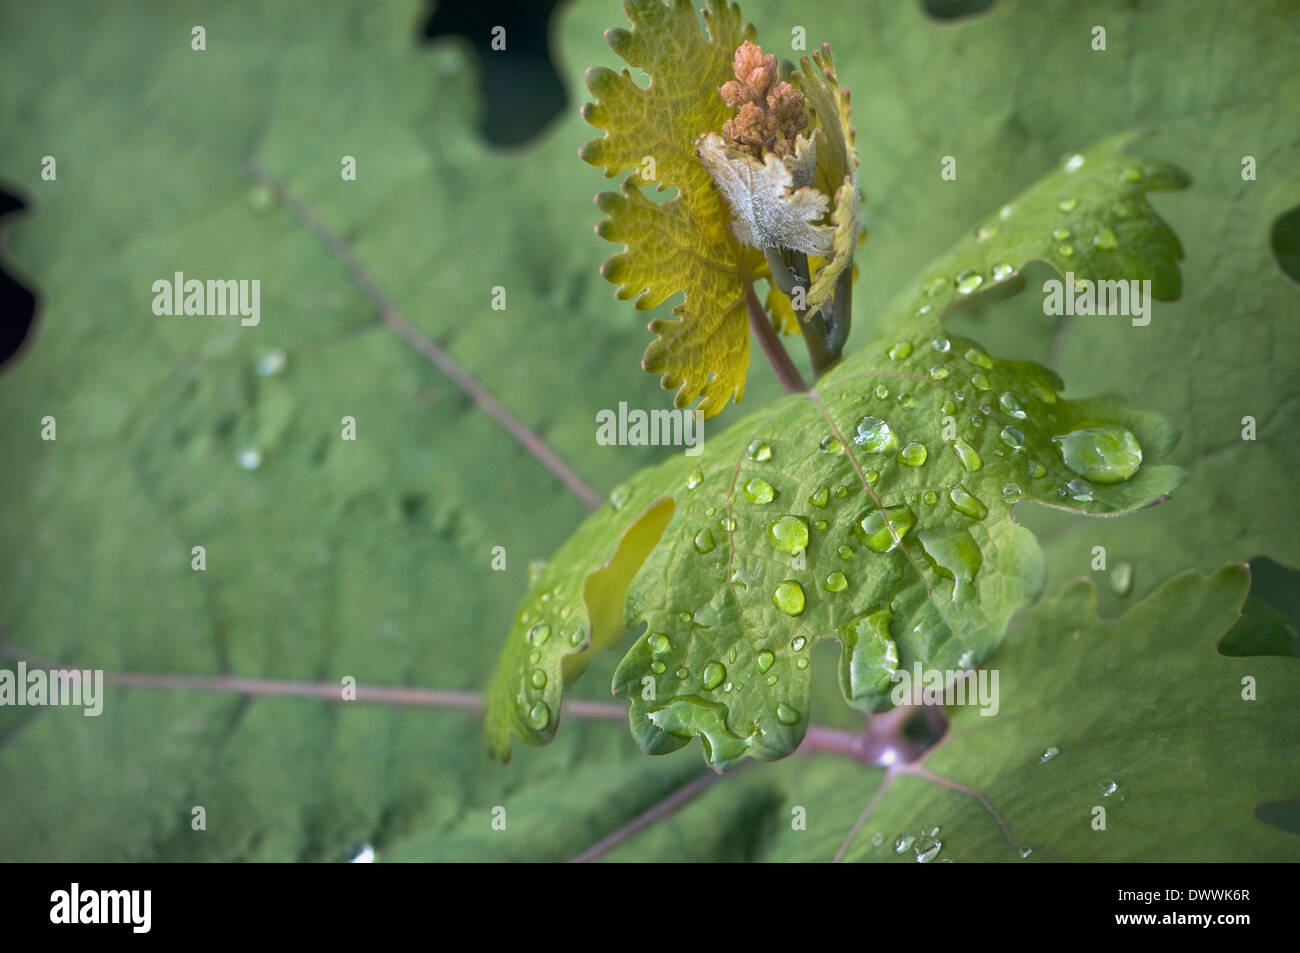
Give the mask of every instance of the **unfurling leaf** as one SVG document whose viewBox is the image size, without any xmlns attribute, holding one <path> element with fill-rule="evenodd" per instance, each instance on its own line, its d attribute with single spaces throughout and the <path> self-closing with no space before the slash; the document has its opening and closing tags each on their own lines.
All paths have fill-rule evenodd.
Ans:
<svg viewBox="0 0 1300 953">
<path fill-rule="evenodd" d="M 816 391 L 788 396 L 709 439 L 702 456 L 675 458 L 635 476 L 562 547 L 523 605 L 494 678 L 488 731 L 492 750 L 506 756 L 511 732 L 536 745 L 554 734 L 565 686 L 586 661 L 586 627 L 624 601 L 626 626 L 640 633 L 614 674 L 613 692 L 631 700 L 631 731 L 646 752 L 670 752 L 700 735 L 709 764 L 729 767 L 745 757 L 776 759 L 795 749 L 807 727 L 811 647 L 826 637 L 842 642 L 839 679 L 846 701 L 866 711 L 890 706 L 894 671 L 915 665 L 948 671 L 978 666 L 999 646 L 1010 615 L 1036 597 L 1044 574 L 1036 538 L 1013 519 L 1012 507 L 1026 501 L 1096 515 L 1116 515 L 1159 502 L 1184 479 L 1182 470 L 1158 463 L 1176 443 L 1176 431 L 1157 414 L 1130 409 L 1117 397 L 1064 400 L 1057 375 L 1036 364 L 995 359 L 973 341 L 944 334 L 938 316 L 964 296 L 1020 286 L 1013 279 L 1028 260 L 1045 259 L 1086 279 L 1152 277 L 1158 297 L 1178 293 L 1177 240 L 1144 200 L 1142 189 L 1179 186 L 1183 177 L 1171 167 L 1119 154 L 1118 140 L 1101 144 L 1016 199 L 997 232 L 964 241 L 925 274 L 913 300 L 902 302 L 893 332 L 870 343 L 822 378 Z M 1055 224 L 1063 183 L 1079 172 L 1073 221 L 1117 230 L 1117 247 L 1066 255 Z M 594 644 L 611 645 L 618 626 L 602 621 Z"/>
</svg>

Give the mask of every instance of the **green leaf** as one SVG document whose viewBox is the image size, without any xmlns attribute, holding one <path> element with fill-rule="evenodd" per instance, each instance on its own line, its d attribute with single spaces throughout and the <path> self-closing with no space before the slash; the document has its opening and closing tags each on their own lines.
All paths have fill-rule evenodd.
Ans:
<svg viewBox="0 0 1300 953">
<path fill-rule="evenodd" d="M 1247 570 L 1233 564 L 1208 577 L 1190 573 L 1174 578 L 1113 620 L 1096 616 L 1098 593 L 1090 581 L 1080 581 L 1018 615 L 990 668 L 999 672 L 999 708 L 995 717 L 982 716 L 978 707 L 949 708 L 949 734 L 914 768 L 876 769 L 831 756 L 800 757 L 739 776 L 706 793 L 667 822 L 622 845 L 608 858 L 671 861 L 716 857 L 769 861 L 828 860 L 840 853 L 849 861 L 915 862 L 938 844 L 928 861 L 1226 861 L 1295 859 L 1300 838 L 1261 819 L 1261 805 L 1292 797 L 1300 786 L 1300 715 L 1292 702 L 1300 688 L 1300 662 L 1293 658 L 1227 658 L 1215 646 L 1234 624 L 1250 584 Z M 805 808 L 807 830 L 792 830 L 790 811 L 795 805 Z M 1254 678 L 1258 699 L 1244 701 L 1242 679 Z M 1096 808 L 1105 809 L 1105 830 L 1093 829 Z M 717 822 L 749 814 L 742 829 Z"/>
<path fill-rule="evenodd" d="M 675 390 L 674 405 L 682 408 L 701 396 L 699 407 L 708 417 L 719 413 L 729 399 L 743 397 L 750 345 L 745 294 L 764 267 L 761 251 L 742 246 L 728 226 L 732 215 L 695 153 L 695 140 L 709 131 L 719 130 L 732 113 L 717 91 L 732 75 L 731 63 L 737 46 L 754 35 L 734 4 L 710 0 L 704 14 L 707 40 L 690 0 L 628 0 L 624 7 L 634 29 L 606 32 L 612 49 L 631 66 L 650 75 L 650 84 L 642 89 L 625 68 L 620 74 L 601 66 L 587 71 L 587 85 L 597 102 L 584 106 L 583 117 L 606 134 L 585 144 L 580 154 L 588 162 L 603 167 L 608 177 L 627 171 L 620 193 L 601 193 L 596 204 L 608 216 L 597 229 L 602 237 L 628 246 L 605 263 L 601 273 L 619 286 L 618 297 L 634 300 L 638 309 L 650 309 L 683 291 L 686 298 L 670 318 L 650 322 L 656 340 L 647 348 L 642 364 L 648 372 L 660 375 L 663 388 Z M 653 181 L 659 191 L 675 188 L 677 195 L 659 204 L 645 197 L 640 189 Z"/>
<path fill-rule="evenodd" d="M 1176 467 L 1150 465 L 1172 451 L 1178 433 L 1158 415 L 1129 410 L 1118 397 L 1063 401 L 1059 378 L 1036 364 L 996 361 L 972 340 L 944 336 L 938 318 L 964 297 L 1018 290 L 1014 277 L 1027 262 L 1042 258 L 1087 280 L 1150 279 L 1157 297 L 1178 293 L 1178 240 L 1144 200 L 1145 189 L 1181 187 L 1186 181 L 1174 167 L 1121 153 L 1123 140 L 1110 140 L 1070 160 L 1061 171 L 1026 191 L 987 227 L 943 257 L 905 299 L 887 343 L 861 350 L 818 382 L 817 392 L 787 397 L 708 441 L 702 458 L 682 457 L 638 475 L 574 534 L 525 601 L 493 681 L 488 729 L 492 751 L 508 755 L 510 730 L 530 744 L 546 743 L 554 734 L 563 689 L 580 669 L 592 599 L 627 599 L 627 625 L 641 633 L 614 675 L 613 692 L 632 701 L 630 727 L 642 750 L 659 755 L 700 736 L 708 763 L 726 768 L 749 756 L 771 761 L 793 751 L 805 733 L 810 692 L 809 649 L 824 638 L 843 644 L 838 678 L 846 701 L 868 712 L 887 707 L 896 668 L 961 669 L 980 664 L 997 648 L 1010 614 L 1038 594 L 1044 572 L 1038 543 L 1011 516 L 1020 500 L 1095 515 L 1126 513 L 1162 500 L 1184 477 Z M 1066 213 L 1122 236 L 1116 247 L 1066 253 L 1057 221 Z M 623 533 L 636 533 L 643 564 L 632 581 L 622 569 L 607 588 L 596 574 Z M 541 647 L 536 641 L 564 625 L 572 634 Z M 616 632 L 594 640 L 609 648 Z"/>
</svg>

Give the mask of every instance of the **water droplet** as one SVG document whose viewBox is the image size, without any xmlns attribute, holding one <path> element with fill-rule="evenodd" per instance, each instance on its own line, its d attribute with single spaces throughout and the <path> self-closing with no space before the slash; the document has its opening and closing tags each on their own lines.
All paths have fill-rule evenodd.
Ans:
<svg viewBox="0 0 1300 953">
<path fill-rule="evenodd" d="M 905 359 L 912 353 L 912 346 L 909 342 L 903 341 L 895 344 L 889 348 L 887 354 L 889 358 L 896 361 Z"/>
<path fill-rule="evenodd" d="M 697 468 L 690 473 L 687 483 L 688 489 L 692 490 L 696 488 L 703 482 L 704 476 L 701 469 Z"/>
<path fill-rule="evenodd" d="M 707 528 L 703 528 L 694 536 L 694 547 L 697 552 L 701 554 L 706 554 L 712 551 L 715 547 L 715 542 L 711 531 Z"/>
<path fill-rule="evenodd" d="M 539 647 L 546 643 L 551 634 L 551 628 L 548 623 L 540 622 L 531 627 L 526 636 L 527 641 L 535 647 Z"/>
<path fill-rule="evenodd" d="M 1093 498 L 1091 485 L 1085 480 L 1081 478 L 1075 478 L 1067 483 L 1064 489 L 1075 501 L 1087 502 L 1092 500 Z"/>
<path fill-rule="evenodd" d="M 1018 855 L 1022 858 L 1028 858 L 1032 853 L 1032 848 L 1026 847 L 1022 847 L 1017 850 Z"/>
<path fill-rule="evenodd" d="M 899 461 L 906 465 L 914 467 L 921 466 L 926 462 L 928 455 L 927 449 L 922 443 L 916 442 L 910 442 L 899 452 L 898 457 Z"/>
<path fill-rule="evenodd" d="M 1052 759 L 1059 754 L 1059 748 L 1055 746 L 1050 746 L 1041 754 L 1040 763 L 1044 763 Z"/>
<path fill-rule="evenodd" d="M 999 398 L 999 405 L 1002 410 L 1009 415 L 1018 419 L 1025 419 L 1027 415 L 1022 398 L 1013 391 L 1005 391 Z"/>
<path fill-rule="evenodd" d="M 999 211 L 999 219 L 1005 221 L 1014 213 L 1014 204 L 1008 203 L 1003 206 Z"/>
<path fill-rule="evenodd" d="M 1112 588 L 1119 596 L 1127 596 L 1131 590 L 1133 581 L 1133 568 L 1131 564 L 1126 562 L 1116 564 L 1110 573 Z"/>
<path fill-rule="evenodd" d="M 704 666 L 701 676 L 701 685 L 705 690 L 712 691 L 722 684 L 726 677 L 726 668 L 718 661 L 709 661 Z"/>
<path fill-rule="evenodd" d="M 929 371 L 929 377 L 933 380 L 937 381 L 945 379 L 949 376 L 949 371 L 944 365 L 933 365 Z"/>
<path fill-rule="evenodd" d="M 1001 430 L 1000 437 L 1003 443 L 1012 448 L 1018 450 L 1023 448 L 1025 443 L 1025 438 L 1023 432 L 1016 428 L 1011 426 L 1006 426 Z"/>
<path fill-rule="evenodd" d="M 736 527 L 736 521 L 730 517 L 725 517 L 720 521 L 720 525 L 723 530 L 729 533 L 733 531 Z"/>
<path fill-rule="evenodd" d="M 1063 257 L 1071 257 L 1074 252 L 1073 246 L 1069 244 L 1061 244 L 1057 250 L 1059 255 Z"/>
<path fill-rule="evenodd" d="M 779 550 L 793 555 L 802 552 L 806 551 L 809 539 L 808 525 L 804 518 L 790 515 L 785 515 L 776 520 L 769 525 L 769 536 L 774 546 Z"/>
<path fill-rule="evenodd" d="M 928 505 L 934 505 L 937 501 L 937 493 L 932 490 L 925 490 L 922 495 L 922 501 Z"/>
<path fill-rule="evenodd" d="M 674 674 L 679 681 L 684 680 L 689 677 L 689 670 L 683 666 L 678 668 Z"/>
<path fill-rule="evenodd" d="M 1057 399 L 1055 393 L 1050 389 L 1039 384 L 1035 383 L 1030 386 L 1029 390 L 1032 395 L 1043 402 L 1049 404 L 1055 404 Z"/>
<path fill-rule="evenodd" d="M 981 371 L 972 375 L 971 382 L 977 390 L 990 390 L 991 384 L 986 374 Z"/>
<path fill-rule="evenodd" d="M 1027 462 L 1026 471 L 1027 475 L 1034 479 L 1039 479 L 1046 475 L 1046 470 L 1044 466 L 1037 461 L 1031 460 Z"/>
<path fill-rule="evenodd" d="M 982 225 L 975 230 L 974 234 L 974 238 L 977 243 L 982 243 L 997 235 L 1000 230 L 1000 226 L 991 223 Z"/>
<path fill-rule="evenodd" d="M 988 512 L 987 507 L 983 502 L 960 486 L 952 488 L 948 495 L 949 502 L 952 508 L 976 520 L 981 520 L 985 518 Z"/>
<path fill-rule="evenodd" d="M 819 449 L 824 454 L 838 454 L 842 453 L 844 448 L 841 442 L 835 437 L 830 435 L 826 435 L 819 441 Z"/>
<path fill-rule="evenodd" d="M 1021 499 L 1022 493 L 1020 487 L 1013 483 L 1008 483 L 1003 486 L 1002 491 L 1002 498 L 1004 502 L 1010 505 L 1016 503 Z"/>
<path fill-rule="evenodd" d="M 654 633 L 647 638 L 647 645 L 653 654 L 660 655 L 669 651 L 672 647 L 671 642 L 665 633 Z"/>
<path fill-rule="evenodd" d="M 549 708 L 545 702 L 538 700 L 531 708 L 529 712 L 529 723 L 536 729 L 543 729 L 550 723 L 550 712 Z"/>
<path fill-rule="evenodd" d="M 716 511 L 716 507 L 710 506 L 705 509 L 705 514 L 707 517 L 711 517 L 715 515 Z"/>
<path fill-rule="evenodd" d="M 1135 436 L 1125 428 L 1115 425 L 1080 428 L 1052 438 L 1066 466 L 1075 473 L 1095 483 L 1112 484 L 1129 479 L 1138 469 L 1142 460 L 1142 450 Z"/>
<path fill-rule="evenodd" d="M 678 613 L 678 620 L 683 623 L 690 623 L 693 619 L 693 615 L 688 611 L 683 610 Z"/>
<path fill-rule="evenodd" d="M 934 276 L 926 281 L 922 288 L 923 292 L 926 297 L 933 297 L 947 285 L 947 280 L 942 276 Z"/>
<path fill-rule="evenodd" d="M 584 627 L 580 626 L 569 633 L 568 640 L 571 645 L 576 646 L 582 643 L 586 637 L 586 631 Z"/>
<path fill-rule="evenodd" d="M 801 717 L 798 711 L 785 703 L 781 703 L 776 706 L 775 713 L 779 723 L 786 726 L 791 726 L 797 724 Z"/>
<path fill-rule="evenodd" d="M 964 356 L 966 361 L 979 367 L 986 369 L 992 369 L 994 365 L 993 359 L 983 349 L 976 347 L 971 347 L 966 352 Z"/>
<path fill-rule="evenodd" d="M 772 673 L 766 677 L 765 682 L 768 686 L 773 686 L 777 684 L 779 680 L 778 674 Z"/>
<path fill-rule="evenodd" d="M 833 492 L 833 494 L 836 498 L 841 499 L 848 497 L 848 487 L 842 484 L 836 486 Z"/>
<path fill-rule="evenodd" d="M 1100 783 L 1101 792 L 1104 797 L 1108 797 L 1113 794 L 1114 794 L 1118 787 L 1117 783 L 1113 780 L 1107 779 Z"/>
<path fill-rule="evenodd" d="M 786 580 L 779 584 L 773 592 L 772 600 L 774 605 L 782 612 L 791 616 L 798 616 L 803 612 L 806 604 L 805 595 L 802 586 L 795 580 Z"/>
<path fill-rule="evenodd" d="M 277 373 L 285 366 L 287 359 L 286 353 L 283 349 L 275 348 L 262 355 L 256 363 L 256 371 L 259 376 L 271 376 Z"/>
<path fill-rule="evenodd" d="M 746 456 L 751 460 L 759 462 L 766 462 L 772 458 L 772 449 L 765 441 L 756 439 L 749 444 L 746 450 Z"/>
<path fill-rule="evenodd" d="M 749 480 L 744 487 L 745 496 L 754 504 L 766 504 L 771 502 L 777 497 L 777 492 L 772 485 L 765 480 L 756 477 Z"/>
<path fill-rule="evenodd" d="M 964 468 L 969 472 L 979 471 L 983 465 L 981 457 L 975 449 L 963 439 L 959 438 L 953 442 L 952 446 Z"/>
<path fill-rule="evenodd" d="M 800 670 L 805 670 L 809 664 L 809 660 L 805 657 L 800 657 L 796 662 L 796 668 Z"/>
<path fill-rule="evenodd" d="M 1112 230 L 1108 228 L 1102 228 L 1093 236 L 1093 243 L 1094 247 L 1100 250 L 1113 250 L 1117 245 L 1117 240 Z"/>
<path fill-rule="evenodd" d="M 882 453 L 892 450 L 896 444 L 896 438 L 889 426 L 883 419 L 873 416 L 865 416 L 858 421 L 855 431 L 854 442 L 865 451 L 869 453 Z"/>
<path fill-rule="evenodd" d="M 942 843 L 927 836 L 924 848 L 920 842 L 915 847 L 917 863 L 927 863 L 932 861 L 938 855 L 942 848 Z"/>
<path fill-rule="evenodd" d="M 1014 272 L 1014 268 L 1011 264 L 1004 262 L 997 262 L 992 267 L 992 276 L 994 280 L 999 281 L 1007 280 Z"/>
<path fill-rule="evenodd" d="M 901 854 L 906 852 L 913 844 L 916 838 L 914 834 L 901 834 L 895 839 L 893 848 L 895 853 Z"/>
<path fill-rule="evenodd" d="M 837 592 L 843 591 L 847 588 L 848 582 L 846 575 L 841 571 L 837 570 L 829 574 L 824 581 L 824 586 L 828 591 Z"/>
<path fill-rule="evenodd" d="M 1063 166 L 1064 171 L 1068 174 L 1072 174 L 1084 165 L 1085 159 L 1083 155 L 1075 153 L 1066 159 Z"/>
<path fill-rule="evenodd" d="M 246 470 L 253 470 L 259 467 L 262 461 L 261 453 L 255 449 L 245 449 L 239 453 L 237 460 L 240 467 Z"/>
<path fill-rule="evenodd" d="M 610 502 L 615 510 L 620 510 L 627 502 L 630 496 L 630 489 L 625 486 L 621 486 L 614 489 L 610 496 Z"/>
<path fill-rule="evenodd" d="M 1079 204 L 1077 198 L 1072 197 L 1068 197 L 1058 201 L 1058 209 L 1066 214 L 1073 212 Z"/>
<path fill-rule="evenodd" d="M 1070 228 L 1058 227 L 1052 231 L 1052 238 L 1057 241 L 1064 241 L 1070 238 L 1072 234 Z"/>
<path fill-rule="evenodd" d="M 820 486 L 809 498 L 809 503 L 819 508 L 826 508 L 829 498 L 829 489 L 825 486 Z"/>
<path fill-rule="evenodd" d="M 771 667 L 774 663 L 775 657 L 771 651 L 763 650 L 756 655 L 756 664 L 760 674 L 765 674 Z"/>
<path fill-rule="evenodd" d="M 1142 172 L 1138 167 L 1131 165 L 1121 170 L 1119 174 L 1120 181 L 1131 183 L 1140 181 L 1142 177 Z"/>
<path fill-rule="evenodd" d="M 915 316 L 919 318 L 928 315 L 933 311 L 933 307 L 928 304 L 924 304 L 916 310 Z"/>
<path fill-rule="evenodd" d="M 883 400 L 888 399 L 890 393 L 888 387 L 883 384 L 878 384 L 874 390 L 875 396 L 879 399 Z"/>
<path fill-rule="evenodd" d="M 951 342 L 946 338 L 941 337 L 931 340 L 931 348 L 941 353 L 946 353 L 950 350 Z"/>
<path fill-rule="evenodd" d="M 538 669 L 532 672 L 530 678 L 530 683 L 534 689 L 540 690 L 544 688 L 547 683 L 547 676 L 542 670 Z"/>
<path fill-rule="evenodd" d="M 825 520 L 819 519 L 814 521 L 812 525 L 815 530 L 822 531 L 826 530 L 830 524 Z"/>
<path fill-rule="evenodd" d="M 959 294 L 968 295 L 978 289 L 983 283 L 983 277 L 977 271 L 967 269 L 961 272 L 955 277 L 954 282 L 956 289 Z"/>
<path fill-rule="evenodd" d="M 665 663 L 656 660 L 651 663 L 651 670 L 656 674 L 662 674 L 666 669 Z"/>
<path fill-rule="evenodd" d="M 806 639 L 802 636 L 797 636 L 791 640 L 791 647 L 794 652 L 802 651 L 806 644 Z"/>
<path fill-rule="evenodd" d="M 860 542 L 873 552 L 884 553 L 892 551 L 902 539 L 916 524 L 916 516 L 908 506 L 894 506 L 883 510 L 875 509 L 863 515 L 854 525 L 853 532 Z"/>
<path fill-rule="evenodd" d="M 263 185 L 258 185 L 251 188 L 248 193 L 247 198 L 250 208 L 254 211 L 259 213 L 269 211 L 275 204 L 275 195 L 271 189 Z"/>
<path fill-rule="evenodd" d="M 837 554 L 842 560 L 851 561 L 855 554 L 854 550 L 848 545 L 842 545 L 838 547 Z"/>
</svg>

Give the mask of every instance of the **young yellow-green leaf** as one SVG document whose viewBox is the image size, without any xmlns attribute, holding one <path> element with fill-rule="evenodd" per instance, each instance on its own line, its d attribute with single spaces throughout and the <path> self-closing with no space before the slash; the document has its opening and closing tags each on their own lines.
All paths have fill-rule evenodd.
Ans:
<svg viewBox="0 0 1300 953">
<path fill-rule="evenodd" d="M 973 341 L 944 334 L 908 313 L 889 338 L 867 345 L 822 379 L 816 391 L 786 397 L 707 440 L 702 457 L 681 456 L 636 475 L 566 544 L 526 601 L 494 678 L 488 736 L 494 752 L 507 754 L 511 730 L 529 743 L 544 743 L 553 733 L 563 688 L 590 649 L 580 633 L 597 612 L 593 599 L 626 599 L 626 623 L 641 632 L 614 674 L 613 691 L 631 700 L 631 731 L 647 753 L 672 751 L 699 735 L 708 762 L 723 768 L 747 756 L 777 759 L 798 745 L 807 724 L 810 647 L 826 637 L 842 642 L 839 681 L 847 702 L 870 711 L 889 706 L 893 672 L 914 665 L 947 670 L 977 666 L 998 647 L 1010 615 L 1037 595 L 1044 571 L 1038 541 L 1012 518 L 1012 507 L 1024 500 L 1094 515 L 1116 515 L 1158 502 L 1183 480 L 1181 469 L 1156 464 L 1176 443 L 1176 431 L 1160 416 L 1131 409 L 1116 397 L 1064 400 L 1061 380 L 1040 365 L 994 359 Z M 1147 208 L 1125 237 L 1129 277 L 1158 276 L 1157 294 L 1177 289 L 1177 242 Z M 941 267 L 987 255 L 1009 266 L 1008 278 L 1032 258 L 1053 259 L 1054 251 L 1012 229 L 948 254 Z M 1106 174 L 1118 162 L 1114 142 L 1086 154 L 1098 172 L 1088 193 L 1091 207 L 1146 206 L 1129 173 Z M 1050 178 L 1017 199 L 1027 233 L 1058 185 Z M 657 540 L 633 578 L 619 539 Z M 1177 171 L 1128 157 L 1118 169 L 1136 168 L 1147 182 L 1177 180 Z M 1106 258 L 1079 255 L 1079 277 L 1111 277 Z M 941 308 L 964 292 L 927 281 L 922 294 Z M 618 548 L 622 568 L 608 589 L 592 582 Z M 538 632 L 555 633 L 567 625 L 573 635 L 527 648 Z"/>
<path fill-rule="evenodd" d="M 674 403 L 680 408 L 701 397 L 699 407 L 707 417 L 720 413 L 728 399 L 743 397 L 750 346 L 745 292 L 765 268 L 760 251 L 742 246 L 729 227 L 731 213 L 696 154 L 695 139 L 719 129 L 734 113 L 717 92 L 731 77 L 735 48 L 754 35 L 734 4 L 710 0 L 703 14 L 707 37 L 689 0 L 626 0 L 625 9 L 633 30 L 609 29 L 605 37 L 619 57 L 650 76 L 650 84 L 642 89 L 626 69 L 619 73 L 600 67 L 587 71 L 587 86 L 597 101 L 584 107 L 583 117 L 606 134 L 582 147 L 581 158 L 604 169 L 608 178 L 628 171 L 620 192 L 601 193 L 596 204 L 607 217 L 598 227 L 598 235 L 628 247 L 605 262 L 601 273 L 617 286 L 620 299 L 634 299 L 637 309 L 650 309 L 682 291 L 685 299 L 674 311 L 675 319 L 653 320 L 649 329 L 657 336 L 644 353 L 643 368 L 660 376 L 664 389 L 675 389 Z M 652 183 L 660 190 L 675 188 L 679 194 L 661 204 L 650 200 L 640 190 Z"/>
</svg>

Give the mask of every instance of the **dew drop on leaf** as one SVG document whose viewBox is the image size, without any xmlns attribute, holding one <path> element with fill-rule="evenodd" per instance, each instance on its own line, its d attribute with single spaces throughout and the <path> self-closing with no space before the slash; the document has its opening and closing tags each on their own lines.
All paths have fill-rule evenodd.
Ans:
<svg viewBox="0 0 1300 953">
<path fill-rule="evenodd" d="M 1093 246 L 1099 250 L 1113 250 L 1117 245 L 1117 240 L 1113 231 L 1108 228 L 1101 228 L 1093 237 Z"/>
<path fill-rule="evenodd" d="M 698 487 L 703 481 L 704 475 L 701 469 L 697 468 L 690 473 L 687 482 L 687 487 L 692 490 Z"/>
<path fill-rule="evenodd" d="M 756 664 L 760 674 L 765 674 L 771 667 L 774 664 L 775 658 L 774 654 L 768 650 L 763 650 L 758 653 L 756 657 Z"/>
<path fill-rule="evenodd" d="M 766 462 L 772 458 L 772 450 L 769 444 L 762 440 L 756 439 L 749 444 L 746 450 L 746 456 L 751 460 L 759 462 Z"/>
<path fill-rule="evenodd" d="M 983 277 L 978 272 L 968 269 L 962 271 L 955 277 L 954 282 L 956 289 L 959 294 L 967 295 L 972 293 L 980 287 L 983 283 Z"/>
<path fill-rule="evenodd" d="M 854 442 L 865 451 L 869 453 L 881 453 L 889 451 L 896 445 L 897 439 L 888 425 L 883 419 L 873 416 L 865 416 L 858 421 L 855 429 Z"/>
<path fill-rule="evenodd" d="M 712 691 L 722 684 L 726 677 L 726 669 L 719 661 L 709 661 L 704 666 L 701 676 L 701 685 L 706 690 Z"/>
<path fill-rule="evenodd" d="M 836 570 L 829 574 L 824 581 L 824 586 L 828 591 L 835 592 L 839 592 L 847 589 L 848 581 L 846 575 L 841 571 Z"/>
<path fill-rule="evenodd" d="M 956 486 L 949 491 L 948 499 L 952 508 L 965 515 L 977 520 L 981 520 L 985 518 L 988 512 L 987 507 L 983 502 L 960 486 Z"/>
<path fill-rule="evenodd" d="M 765 480 L 756 477 L 749 480 L 746 484 L 744 490 L 746 497 L 752 502 L 758 504 L 766 504 L 772 502 L 776 497 L 777 493 L 773 486 Z"/>
<path fill-rule="evenodd" d="M 1023 432 L 1012 426 L 1005 426 L 1000 433 L 1000 438 L 1004 444 L 1013 449 L 1019 450 L 1023 448 L 1025 444 L 1025 438 Z"/>
<path fill-rule="evenodd" d="M 819 450 L 824 454 L 839 454 L 843 452 L 843 446 L 839 440 L 833 436 L 828 435 L 823 437 L 819 443 Z"/>
<path fill-rule="evenodd" d="M 1077 208 L 1078 204 L 1077 198 L 1072 197 L 1068 197 L 1058 201 L 1058 209 L 1067 214 L 1072 212 Z"/>
<path fill-rule="evenodd" d="M 800 719 L 800 713 L 792 707 L 784 703 L 779 703 L 776 707 L 775 711 L 778 722 L 783 725 L 790 726 L 797 724 Z"/>
<path fill-rule="evenodd" d="M 995 281 L 1002 281 L 1010 277 L 1014 272 L 1014 268 L 1011 264 L 1004 262 L 997 262 L 992 267 L 992 276 Z"/>
<path fill-rule="evenodd" d="M 538 700 L 531 708 L 529 712 L 529 722 L 536 729 L 543 729 L 550 723 L 550 711 L 548 705 L 543 701 Z"/>
<path fill-rule="evenodd" d="M 1040 763 L 1044 763 L 1051 760 L 1059 754 L 1059 748 L 1055 746 L 1049 746 L 1042 754 L 1040 758 Z"/>
<path fill-rule="evenodd" d="M 888 349 L 887 356 L 892 360 L 898 361 L 907 358 L 912 353 L 912 346 L 909 342 L 903 341 L 895 344 Z"/>
<path fill-rule="evenodd" d="M 1078 429 L 1052 438 L 1066 466 L 1075 473 L 1095 483 L 1114 484 L 1128 479 L 1139 469 L 1142 459 L 1142 450 L 1135 436 L 1125 428 L 1114 425 Z"/>
<path fill-rule="evenodd" d="M 647 638 L 647 645 L 653 654 L 658 655 L 664 654 L 670 650 L 672 646 L 670 641 L 667 635 L 663 633 L 654 633 Z"/>
<path fill-rule="evenodd" d="M 806 604 L 805 595 L 802 586 L 795 580 L 785 580 L 777 586 L 773 593 L 772 600 L 774 605 L 782 612 L 791 616 L 798 616 L 803 612 Z"/>
<path fill-rule="evenodd" d="M 924 444 L 917 442 L 910 442 L 899 452 L 898 457 L 899 461 L 908 466 L 917 467 L 924 464 L 928 456 L 928 452 Z"/>
<path fill-rule="evenodd" d="M 774 546 L 779 550 L 793 555 L 802 551 L 806 551 L 809 539 L 808 525 L 802 517 L 784 515 L 769 525 L 769 536 Z"/>
<path fill-rule="evenodd" d="M 951 344 L 948 338 L 939 337 L 932 340 L 931 343 L 931 348 L 941 353 L 946 353 L 950 350 Z"/>
<path fill-rule="evenodd" d="M 820 486 L 809 498 L 809 503 L 819 508 L 824 508 L 828 505 L 829 497 L 829 489 L 825 486 Z"/>
<path fill-rule="evenodd" d="M 980 470 L 983 465 L 981 457 L 973 447 L 963 439 L 959 438 L 952 443 L 954 450 L 963 466 L 967 472 L 974 472 Z"/>
<path fill-rule="evenodd" d="M 869 549 L 878 553 L 884 553 L 892 551 L 906 534 L 916 525 L 916 516 L 908 506 L 895 506 L 883 510 L 875 509 L 863 515 L 854 526 L 854 535 Z"/>
<path fill-rule="evenodd" d="M 711 532 L 707 527 L 702 529 L 695 535 L 693 543 L 695 550 L 701 554 L 706 554 L 712 551 L 715 547 L 715 542 Z"/>
<path fill-rule="evenodd" d="M 1110 573 L 1110 577 L 1112 588 L 1119 596 L 1127 596 L 1131 590 L 1133 582 L 1133 566 L 1127 562 L 1117 563 Z"/>
<path fill-rule="evenodd" d="M 530 628 L 527 634 L 527 641 L 535 647 L 540 647 L 549 639 L 551 632 L 549 624 L 543 622 L 539 622 Z"/>
</svg>

